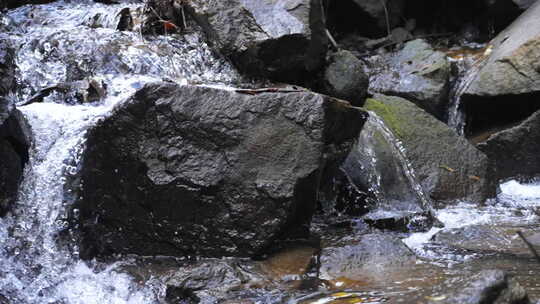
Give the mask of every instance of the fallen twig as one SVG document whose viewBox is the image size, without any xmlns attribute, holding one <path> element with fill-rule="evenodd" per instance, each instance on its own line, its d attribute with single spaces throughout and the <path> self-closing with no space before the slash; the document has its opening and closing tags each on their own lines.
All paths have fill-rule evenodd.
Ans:
<svg viewBox="0 0 540 304">
<path fill-rule="evenodd" d="M 238 89 L 234 90 L 235 92 L 243 94 L 254 95 L 262 93 L 286 93 L 299 92 L 303 92 L 304 90 L 299 89 L 295 89 L 275 88 L 263 88 L 259 89 Z"/>
<path fill-rule="evenodd" d="M 326 35 L 328 36 L 329 40 L 334 48 L 337 50 L 339 50 L 339 47 L 337 43 L 331 34 L 328 29 L 325 29 Z"/>
</svg>

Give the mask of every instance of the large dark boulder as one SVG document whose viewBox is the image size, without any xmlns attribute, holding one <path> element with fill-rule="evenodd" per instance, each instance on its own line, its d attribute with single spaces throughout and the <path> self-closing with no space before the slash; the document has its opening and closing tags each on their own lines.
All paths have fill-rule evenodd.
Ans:
<svg viewBox="0 0 540 304">
<path fill-rule="evenodd" d="M 0 196 L 0 217 L 8 211 L 10 206 L 17 198 L 18 188 L 22 178 L 24 166 L 28 160 L 28 150 L 30 143 L 29 128 L 23 116 L 7 99 L 0 97 Z"/>
<path fill-rule="evenodd" d="M 0 96 L 4 96 L 13 90 L 15 85 L 15 53 L 13 49 L 10 45 L 7 39 L 2 39 L 5 37 L 0 37 Z"/>
<path fill-rule="evenodd" d="M 462 286 L 458 287 L 451 293 L 447 295 L 441 300 L 434 301 L 429 301 L 430 304 L 438 303 L 443 304 L 452 304 L 456 303 L 469 304 L 526 304 L 530 303 L 526 291 L 514 279 L 510 277 L 502 270 L 484 270 L 469 278 Z M 449 287 L 445 286 L 445 290 Z"/>
<path fill-rule="evenodd" d="M 384 57 L 380 62 L 374 62 L 378 67 L 370 71 L 370 79 L 369 88 L 370 92 L 403 97 L 413 102 L 423 109 L 441 120 L 445 120 L 450 84 L 450 64 L 445 53 L 433 49 L 425 40 L 418 39 L 406 43 L 403 49 Z"/>
<path fill-rule="evenodd" d="M 487 141 L 480 143 L 477 147 L 486 154 L 493 163 L 493 165 L 496 169 L 496 176 L 500 179 L 505 179 L 514 177 L 531 178 L 540 175 L 540 159 L 539 155 L 540 147 L 540 111 L 537 111 L 531 116 L 519 125 L 512 128 L 501 131 L 489 137 Z"/>
<path fill-rule="evenodd" d="M 273 92 L 234 91 L 194 86 L 182 86 L 160 83 L 145 86 L 108 118 L 89 131 L 81 172 L 83 183 L 81 198 L 76 204 L 81 234 L 81 253 L 84 258 L 115 253 L 158 254 L 179 256 L 190 254 L 213 256 L 250 256 L 261 252 L 276 239 L 305 233 L 315 207 L 318 185 L 326 166 L 337 166 L 348 153 L 364 122 L 367 114 L 343 101 L 305 91 L 283 93 Z"/>
<path fill-rule="evenodd" d="M 429 114 L 403 98 L 380 95 L 375 95 L 375 97 L 366 101 L 365 108 L 376 113 L 402 144 L 404 152 L 414 172 L 424 191 L 435 201 L 450 201 L 459 199 L 477 202 L 482 202 L 496 194 L 496 182 L 488 162 L 488 158 L 465 139 L 459 136 L 445 124 L 439 121 Z"/>
<path fill-rule="evenodd" d="M 285 0 L 281 1 L 271 0 L 193 0 L 187 2 L 186 7 L 190 13 L 206 33 L 210 44 L 233 61 L 239 69 L 253 75 L 267 77 L 277 81 L 296 83 L 304 83 L 313 76 L 313 72 L 322 67 L 327 49 L 327 40 L 321 0 Z"/>
</svg>

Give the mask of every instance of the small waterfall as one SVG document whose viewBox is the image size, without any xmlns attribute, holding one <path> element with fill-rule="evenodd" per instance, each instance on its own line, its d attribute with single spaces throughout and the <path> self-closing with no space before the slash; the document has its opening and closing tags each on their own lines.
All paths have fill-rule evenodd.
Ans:
<svg viewBox="0 0 540 304">
<path fill-rule="evenodd" d="M 158 296 L 163 296 L 162 286 L 144 286 L 117 270 L 125 262 L 103 265 L 95 261 L 85 263 L 79 259 L 76 247 L 68 248 L 60 245 L 58 234 L 67 228 L 66 203 L 64 199 L 65 184 L 70 175 L 75 174 L 84 147 L 85 133 L 94 124 L 146 83 L 165 80 L 183 83 L 229 84 L 240 80 L 239 76 L 227 62 L 215 57 L 204 41 L 203 35 L 196 30 L 181 36 L 142 37 L 138 31 L 117 31 L 115 23 L 120 11 L 126 7 L 137 12 L 142 9 L 143 1 L 130 1 L 123 4 L 105 5 L 83 0 L 75 3 L 60 1 L 48 5 L 26 6 L 8 12 L 1 22 L 9 29 L 4 35 L 18 47 L 17 59 L 18 103 L 22 104 L 44 88 L 75 83 L 91 78 L 102 84 L 105 92 L 99 102 L 81 104 L 76 95 L 56 91 L 42 96 L 41 102 L 19 107 L 30 124 L 33 136 L 29 162 L 25 170 L 19 198 L 10 214 L 0 220 L 0 294 L 17 303 L 158 303 Z"/>
<path fill-rule="evenodd" d="M 368 185 L 368 191 L 377 199 L 377 210 L 367 215 L 375 217 L 400 214 L 430 212 L 431 208 L 430 200 L 424 192 L 415 175 L 414 170 L 406 155 L 406 150 L 401 142 L 375 113 L 370 112 L 370 116 L 360 135 L 355 154 L 349 157 L 344 166 L 354 184 Z"/>
<path fill-rule="evenodd" d="M 471 83 L 476 77 L 482 66 L 485 61 L 486 55 L 491 51 L 489 46 L 486 48 L 481 48 L 475 51 L 465 50 L 466 51 L 450 54 L 448 57 L 452 65 L 452 68 L 455 75 L 449 98 L 450 99 L 448 111 L 448 125 L 460 135 L 464 135 L 466 120 L 465 114 L 463 111 L 461 103 L 461 98 Z"/>
</svg>

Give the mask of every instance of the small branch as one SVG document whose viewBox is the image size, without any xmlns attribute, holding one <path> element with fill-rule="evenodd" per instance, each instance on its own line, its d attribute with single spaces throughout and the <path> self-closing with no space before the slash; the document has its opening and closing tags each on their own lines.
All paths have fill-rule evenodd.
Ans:
<svg viewBox="0 0 540 304">
<path fill-rule="evenodd" d="M 325 29 L 326 34 L 328 37 L 333 47 L 337 50 L 339 50 L 339 47 L 337 43 L 331 34 L 328 29 Z"/>
<path fill-rule="evenodd" d="M 381 3 L 384 9 L 386 22 L 387 29 L 387 33 L 389 37 L 391 34 L 391 32 L 389 18 L 388 10 L 386 4 L 386 0 L 380 0 Z"/>
<path fill-rule="evenodd" d="M 539 263 L 540 261 L 540 256 L 534 247 L 525 237 L 521 231 L 517 231 L 518 236 L 521 238 L 528 247 L 529 249 L 533 254 L 535 258 Z"/>
</svg>

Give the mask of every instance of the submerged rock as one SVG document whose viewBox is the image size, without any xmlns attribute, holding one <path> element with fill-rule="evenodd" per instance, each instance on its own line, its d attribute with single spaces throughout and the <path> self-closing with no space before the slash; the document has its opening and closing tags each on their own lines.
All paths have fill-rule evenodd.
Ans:
<svg viewBox="0 0 540 304">
<path fill-rule="evenodd" d="M 489 43 L 489 52 L 486 53 L 487 57 L 481 68 L 465 92 L 465 96 L 474 96 L 489 97 L 505 95 L 516 95 L 536 92 L 540 92 L 540 2 L 537 2 L 526 11 L 505 30 Z M 508 100 L 509 104 L 513 99 L 509 96 Z M 474 102 L 474 100 L 469 100 L 466 102 Z"/>
<path fill-rule="evenodd" d="M 167 286 L 167 298 L 171 304 L 179 303 L 178 299 L 186 301 L 181 303 L 217 303 L 217 302 L 230 299 L 230 293 L 235 291 L 244 289 L 251 284 L 260 283 L 263 278 L 258 274 L 253 265 L 237 261 L 232 261 L 213 259 L 208 259 L 182 267 L 166 278 L 165 283 Z"/>
<path fill-rule="evenodd" d="M 410 102 L 402 98 L 377 95 L 372 99 L 367 99 L 365 108 L 376 113 L 402 144 L 406 155 L 416 176 L 424 191 L 435 201 L 450 201 L 460 199 L 476 202 L 481 202 L 496 195 L 496 184 L 486 156 L 472 145 L 464 138 L 459 136 L 447 126 Z"/>
<path fill-rule="evenodd" d="M 249 94 L 220 89 L 160 83 L 145 86 L 126 103 L 89 132 L 81 173 L 83 182 L 82 195 L 75 208 L 80 209 L 79 221 L 82 240 L 81 254 L 84 258 L 115 253 L 158 254 L 180 256 L 188 254 L 197 254 L 209 256 L 251 256 L 261 252 L 277 238 L 290 236 L 293 231 L 303 236 L 315 208 L 318 182 L 326 166 L 338 166 L 349 151 L 365 120 L 367 114 L 345 102 L 306 91 Z"/>
<path fill-rule="evenodd" d="M 540 111 L 536 111 L 533 115 L 517 126 L 497 133 L 489 137 L 488 141 L 478 144 L 478 148 L 486 154 L 493 163 L 493 165 L 496 169 L 496 175 L 498 179 L 506 179 L 514 177 L 531 178 L 540 175 L 540 159 L 538 155 L 540 148 Z"/>
<path fill-rule="evenodd" d="M 540 244 L 540 233 L 536 230 L 517 227 L 492 226 L 486 225 L 473 225 L 460 228 L 456 228 L 442 231 L 438 233 L 433 237 L 433 241 L 448 246 L 465 250 L 483 253 L 499 253 L 512 255 L 531 256 L 531 253 L 524 242 L 518 236 L 516 231 L 521 231 L 529 241 L 534 245 Z"/>
<path fill-rule="evenodd" d="M 303 83 L 312 77 L 312 72 L 318 70 L 324 61 L 327 47 L 327 39 L 321 1 L 311 0 L 285 0 L 281 1 L 269 0 L 260 1 L 252 0 L 195 0 L 187 2 L 186 6 L 190 13 L 207 34 L 209 42 L 218 50 L 229 58 L 243 71 L 253 75 L 267 77 L 277 81 L 297 83 Z"/>
<path fill-rule="evenodd" d="M 22 178 L 24 166 L 28 160 L 28 151 L 30 144 L 30 137 L 29 129 L 23 116 L 7 99 L 0 97 L 0 159 L 2 160 L 0 163 L 0 216 L 9 210 L 9 206 L 16 200 L 18 192 L 18 188 Z"/>
<path fill-rule="evenodd" d="M 324 86 L 327 94 L 342 99 L 349 101 L 352 105 L 361 106 L 364 102 L 366 96 L 369 83 L 368 77 L 364 72 L 362 62 L 351 53 L 348 51 L 338 51 L 330 56 L 329 63 L 324 72 Z"/>
<path fill-rule="evenodd" d="M 362 236 L 358 239 L 344 243 L 330 244 L 323 248 L 320 255 L 320 278 L 332 282 L 336 282 L 340 280 L 363 281 L 377 277 L 389 275 L 394 271 L 416 262 L 415 254 L 399 239 L 393 236 L 385 234 L 368 234 Z"/>
<path fill-rule="evenodd" d="M 432 301 L 428 303 L 452 304 L 456 303 L 465 304 L 524 304 L 530 303 L 526 291 L 514 279 L 509 277 L 503 270 L 484 270 L 469 278 L 465 284 L 459 288 L 452 294 L 445 296 L 442 300 Z"/>
<path fill-rule="evenodd" d="M 381 63 L 377 62 L 376 64 L 383 64 L 382 68 L 372 69 L 371 74 L 369 88 L 370 92 L 403 97 L 413 102 L 423 109 L 441 120 L 445 119 L 447 105 L 448 101 L 450 73 L 450 64 L 447 60 L 445 53 L 433 49 L 425 40 L 419 39 L 406 43 L 403 49 L 395 53 L 384 59 Z"/>
</svg>

